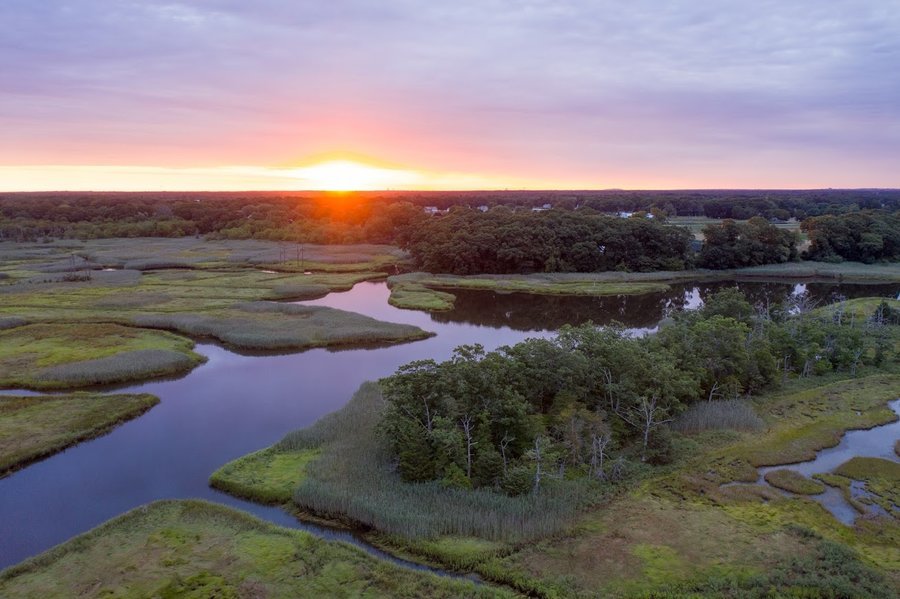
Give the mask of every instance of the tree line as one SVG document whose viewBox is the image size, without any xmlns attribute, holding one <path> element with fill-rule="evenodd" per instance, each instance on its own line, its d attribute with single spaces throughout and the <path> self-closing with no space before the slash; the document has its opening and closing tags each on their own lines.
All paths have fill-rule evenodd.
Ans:
<svg viewBox="0 0 900 599">
<path fill-rule="evenodd" d="M 629 460 L 663 464 L 671 458 L 672 446 L 668 423 L 693 403 L 729 400 L 756 392 L 792 377 L 808 377 L 839 370 L 854 374 L 864 364 L 879 364 L 892 359 L 894 348 L 889 327 L 896 319 L 884 303 L 862 327 L 838 308 L 827 316 L 816 313 L 802 296 L 783 306 L 751 306 L 736 288 L 714 294 L 701 310 L 680 313 L 656 335 L 636 339 L 617 327 L 565 327 L 552 339 L 532 339 L 488 353 L 479 345 L 459 346 L 449 361 L 420 360 L 406 365 L 381 382 L 388 407 L 379 426 L 405 481 L 441 481 L 448 486 L 493 488 L 514 495 L 539 490 L 544 483 L 580 477 L 617 478 Z"/>
<path fill-rule="evenodd" d="M 881 261 L 895 261 L 900 259 L 900 216 L 897 212 L 866 211 L 837 215 L 829 215 L 806 219 L 800 227 L 809 236 L 810 246 L 805 255 L 808 259 L 832 262 L 851 261 L 870 263 Z"/>
<path fill-rule="evenodd" d="M 778 228 L 759 215 L 744 221 L 727 220 L 705 227 L 702 248 L 698 253 L 689 231 L 665 222 L 671 207 L 651 205 L 651 213 L 637 212 L 630 218 L 619 218 L 592 208 L 590 202 L 578 202 L 565 195 L 552 209 L 535 211 L 504 204 L 471 206 L 458 204 L 442 216 L 430 216 L 416 203 L 397 200 L 406 196 L 360 194 L 299 196 L 222 194 L 162 195 L 147 194 L 51 195 L 35 197 L 10 194 L 0 196 L 0 240 L 35 241 L 52 238 L 161 237 L 203 236 L 219 239 L 260 239 L 325 244 L 378 243 L 399 245 L 410 252 L 419 270 L 455 274 L 680 270 L 697 266 L 718 269 L 778 263 L 797 259 L 796 234 Z M 900 216 L 886 208 L 859 211 L 859 204 L 891 205 L 891 196 L 870 196 L 867 201 L 841 205 L 846 212 L 808 218 L 801 225 L 812 243 L 804 257 L 814 260 L 858 260 L 866 262 L 896 260 L 900 251 Z M 458 202 L 487 201 L 484 195 L 460 193 L 448 195 Z M 419 203 L 431 195 L 409 197 Z M 707 206 L 719 205 L 704 195 Z"/>
</svg>

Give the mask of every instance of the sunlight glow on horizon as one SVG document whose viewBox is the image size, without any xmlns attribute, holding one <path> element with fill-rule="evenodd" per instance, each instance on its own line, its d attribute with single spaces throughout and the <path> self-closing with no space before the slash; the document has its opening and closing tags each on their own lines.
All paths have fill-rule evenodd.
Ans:
<svg viewBox="0 0 900 599">
<path fill-rule="evenodd" d="M 422 175 L 415 171 L 377 167 L 350 160 L 333 160 L 304 167 L 287 170 L 288 176 L 295 177 L 301 182 L 304 190 L 338 191 L 365 191 L 404 188 L 413 188 L 422 184 Z"/>
<path fill-rule="evenodd" d="M 236 166 L 177 168 L 171 167 L 105 165 L 46 165 L 0 166 L 0 192 L 103 191 L 185 191 L 390 191 L 545 189 L 597 189 L 599 182 L 567 182 L 452 172 L 436 172 L 399 167 L 376 166 L 349 159 L 334 159 L 303 166 L 283 167 Z"/>
</svg>

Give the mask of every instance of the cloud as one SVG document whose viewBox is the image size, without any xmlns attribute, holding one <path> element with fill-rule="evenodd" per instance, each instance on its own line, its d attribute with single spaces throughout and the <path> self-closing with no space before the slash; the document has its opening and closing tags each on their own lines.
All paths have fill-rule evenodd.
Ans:
<svg viewBox="0 0 900 599">
<path fill-rule="evenodd" d="M 872 185 L 900 185 L 895 169 L 871 170 L 891 154 L 900 154 L 900 5 L 890 0 L 716 2 L 594 1 L 491 0 L 426 3 L 411 0 L 318 2 L 210 0 L 204 1 L 8 0 L 0 5 L 0 129 L 0 164 L 122 164 L 202 167 L 223 164 L 279 165 L 320 151 L 345 150 L 371 154 L 419 168 L 532 177 L 537 172 L 550 181 L 600 179 L 618 187 L 617 172 L 660 182 L 693 180 L 698 187 L 727 175 L 746 180 L 745 165 L 753 164 L 760 185 L 785 181 L 785 159 L 803 180 L 831 184 L 837 167 L 850 171 L 860 166 Z"/>
</svg>

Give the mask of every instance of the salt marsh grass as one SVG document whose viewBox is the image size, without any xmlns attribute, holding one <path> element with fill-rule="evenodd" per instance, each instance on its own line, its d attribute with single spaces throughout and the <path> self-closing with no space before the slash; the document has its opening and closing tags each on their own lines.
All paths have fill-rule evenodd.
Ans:
<svg viewBox="0 0 900 599">
<path fill-rule="evenodd" d="M 54 388 L 72 388 L 106 384 L 143 379 L 152 377 L 179 374 L 189 371 L 200 362 L 196 358 L 181 352 L 161 349 L 146 349 L 118 353 L 108 357 L 79 361 L 42 368 L 35 373 L 33 386 L 45 389 Z"/>
<path fill-rule="evenodd" d="M 0 387 L 16 387 L 38 389 L 63 389 L 130 381 L 155 376 L 185 373 L 204 361 L 203 357 L 191 351 L 195 343 L 187 339 L 167 332 L 146 330 L 106 323 L 73 323 L 69 324 L 31 324 L 0 330 Z"/>
<path fill-rule="evenodd" d="M 136 417 L 148 410 L 160 401 L 154 396 L 145 394 L 137 395 L 108 395 L 78 393 L 69 395 L 30 396 L 24 397 L 0 395 L 0 477 L 5 475 L 39 459 L 60 451 L 81 441 L 101 435 L 120 423 Z"/>
<path fill-rule="evenodd" d="M 323 541 L 306 532 L 279 527 L 234 509 L 198 500 L 170 500 L 139 507 L 44 553 L 0 573 L 0 597 L 69 597 L 75 588 L 79 597 L 94 598 L 114 596 L 141 597 L 337 597 L 404 598 L 431 597 L 503 598 L 516 596 L 512 592 L 402 568 L 343 543 Z"/>
</svg>

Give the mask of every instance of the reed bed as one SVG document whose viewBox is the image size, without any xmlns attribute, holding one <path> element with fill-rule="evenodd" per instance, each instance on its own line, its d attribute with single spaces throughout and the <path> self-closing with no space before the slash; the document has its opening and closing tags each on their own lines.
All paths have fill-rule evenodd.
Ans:
<svg viewBox="0 0 900 599">
<path fill-rule="evenodd" d="M 136 326 L 174 330 L 193 337 L 214 338 L 226 344 L 243 349 L 270 350 L 294 350 L 335 345 L 391 343 L 421 339 L 431 335 L 418 327 L 384 322 L 354 313 L 320 306 L 308 306 L 267 302 L 246 302 L 229 309 L 208 313 L 138 314 L 130 319 Z"/>
<path fill-rule="evenodd" d="M 377 435 L 377 426 L 384 403 L 376 383 L 365 383 L 344 409 L 324 418 L 310 428 L 287 435 L 276 447 L 282 451 L 320 448 L 322 455 L 307 466 L 306 475 L 294 493 L 294 502 L 302 509 L 328 517 L 347 520 L 410 539 L 439 537 L 443 535 L 472 536 L 494 541 L 520 542 L 556 533 L 570 525 L 577 511 L 591 500 L 591 490 L 589 481 L 559 481 L 554 485 L 546 485 L 540 493 L 511 497 L 488 490 L 467 490 L 442 486 L 439 482 L 420 484 L 404 483 L 392 468 L 390 458 Z"/>
<path fill-rule="evenodd" d="M 95 359 L 73 362 L 42 368 L 36 372 L 32 386 L 43 389 L 60 388 L 72 388 L 115 383 L 153 377 L 180 374 L 191 370 L 201 361 L 197 358 L 179 351 L 159 349 L 146 349 L 118 353 L 111 356 Z"/>
<path fill-rule="evenodd" d="M 692 434 L 704 431 L 728 429 L 742 431 L 757 431 L 765 429 L 765 423 L 755 412 L 752 406 L 745 401 L 738 399 L 731 399 L 697 403 L 691 406 L 672 423 L 672 429 L 685 434 Z"/>
</svg>

